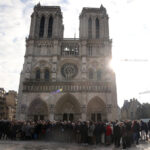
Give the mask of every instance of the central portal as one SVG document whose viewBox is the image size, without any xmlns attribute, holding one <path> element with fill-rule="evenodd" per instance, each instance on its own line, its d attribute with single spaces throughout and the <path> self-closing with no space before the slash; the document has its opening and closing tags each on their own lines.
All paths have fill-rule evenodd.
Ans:
<svg viewBox="0 0 150 150">
<path fill-rule="evenodd" d="M 43 115 L 34 115 L 34 120 L 35 122 L 40 120 L 44 120 L 45 116 Z"/>
<path fill-rule="evenodd" d="M 80 109 L 80 105 L 78 101 L 73 95 L 70 94 L 66 94 L 64 95 L 60 98 L 56 104 L 55 111 L 55 120 L 60 121 L 60 120 L 63 121 L 72 121 L 79 120 L 81 118 Z"/>
<path fill-rule="evenodd" d="M 63 121 L 73 121 L 74 119 L 74 114 L 70 113 L 64 113 L 63 116 Z"/>
</svg>

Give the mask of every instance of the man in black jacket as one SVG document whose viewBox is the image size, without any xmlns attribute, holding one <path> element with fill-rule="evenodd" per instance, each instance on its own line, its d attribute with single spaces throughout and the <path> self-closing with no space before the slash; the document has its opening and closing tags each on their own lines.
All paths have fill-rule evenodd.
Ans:
<svg viewBox="0 0 150 150">
<path fill-rule="evenodd" d="M 120 143 L 121 135 L 122 135 L 121 130 L 120 123 L 118 123 L 114 125 L 114 131 L 113 129 L 114 137 L 114 141 L 115 147 L 120 147 Z"/>
<path fill-rule="evenodd" d="M 96 139 L 96 144 L 99 144 L 101 141 L 101 123 L 99 122 L 97 123 L 95 123 L 94 135 Z"/>
</svg>

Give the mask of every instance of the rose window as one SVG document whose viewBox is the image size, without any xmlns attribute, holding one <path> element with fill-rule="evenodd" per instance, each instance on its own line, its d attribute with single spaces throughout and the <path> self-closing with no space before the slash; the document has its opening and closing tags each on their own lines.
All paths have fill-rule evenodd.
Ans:
<svg viewBox="0 0 150 150">
<path fill-rule="evenodd" d="M 63 76 L 67 79 L 71 79 L 75 77 L 77 75 L 78 71 L 78 69 L 76 65 L 75 64 L 67 63 L 68 64 L 64 64 L 61 69 L 61 72 Z"/>
</svg>

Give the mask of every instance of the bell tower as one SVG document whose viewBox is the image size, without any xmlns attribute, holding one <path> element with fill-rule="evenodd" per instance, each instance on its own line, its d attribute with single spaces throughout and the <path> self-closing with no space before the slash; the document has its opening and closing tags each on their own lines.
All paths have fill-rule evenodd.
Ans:
<svg viewBox="0 0 150 150">
<path fill-rule="evenodd" d="M 41 39 L 45 38 L 52 39 L 59 39 L 63 38 L 63 35 L 64 27 L 62 23 L 62 15 L 61 10 L 59 6 L 41 6 L 39 2 L 34 8 L 34 11 L 31 16 L 31 22 L 29 38 L 34 39 L 32 38 Z"/>
<path fill-rule="evenodd" d="M 80 17 L 80 26 L 79 30 L 80 34 L 79 33 L 80 39 L 109 39 L 109 34 L 108 19 L 108 15 L 106 10 L 103 6 L 102 4 L 100 8 L 85 8 L 87 7 L 83 8 L 83 9 L 81 13 L 79 19 Z"/>
</svg>

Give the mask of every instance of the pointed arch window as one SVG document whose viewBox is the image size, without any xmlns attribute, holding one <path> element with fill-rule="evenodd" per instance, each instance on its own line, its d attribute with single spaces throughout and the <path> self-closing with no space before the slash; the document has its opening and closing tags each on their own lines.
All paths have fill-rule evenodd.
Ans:
<svg viewBox="0 0 150 150">
<path fill-rule="evenodd" d="M 40 26 L 39 37 L 43 37 L 44 33 L 44 29 L 45 21 L 45 17 L 43 15 L 40 22 Z"/>
<path fill-rule="evenodd" d="M 40 80 L 40 69 L 37 69 L 36 72 L 36 80 Z"/>
<path fill-rule="evenodd" d="M 94 79 L 94 72 L 91 68 L 89 71 L 89 79 Z"/>
<path fill-rule="evenodd" d="M 53 19 L 52 15 L 49 19 L 48 30 L 48 37 L 51 38 L 52 37 L 53 25 Z"/>
<path fill-rule="evenodd" d="M 93 19 L 89 18 L 88 23 L 88 38 L 92 38 L 92 20 Z"/>
<path fill-rule="evenodd" d="M 44 74 L 44 78 L 45 80 L 49 80 L 50 78 L 50 73 L 48 69 L 45 69 Z"/>
<path fill-rule="evenodd" d="M 99 37 L 99 33 L 100 29 L 99 31 L 100 26 L 99 23 L 99 19 L 97 17 L 95 22 L 96 26 L 96 39 L 100 38 Z"/>
<path fill-rule="evenodd" d="M 101 70 L 98 70 L 97 73 L 97 80 L 101 80 Z"/>
</svg>

